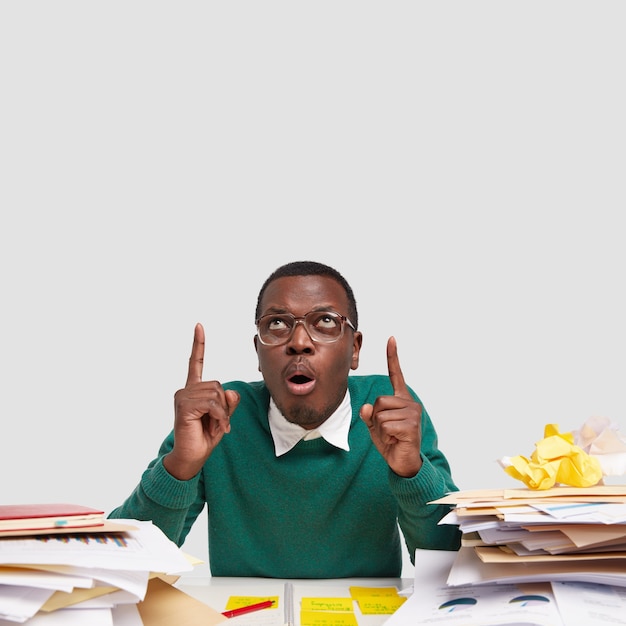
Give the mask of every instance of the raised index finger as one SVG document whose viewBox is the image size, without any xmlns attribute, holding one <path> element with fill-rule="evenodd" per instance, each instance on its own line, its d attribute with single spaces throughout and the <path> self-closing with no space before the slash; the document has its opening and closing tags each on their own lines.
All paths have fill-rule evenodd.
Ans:
<svg viewBox="0 0 626 626">
<path fill-rule="evenodd" d="M 397 343 L 394 337 L 390 337 L 387 346 L 387 351 L 388 371 L 391 383 L 394 391 L 394 396 L 411 397 L 407 387 L 405 381 L 401 368 L 398 356 L 397 347 Z"/>
<path fill-rule="evenodd" d="M 205 334 L 202 326 L 199 322 L 195 327 L 191 355 L 189 361 L 188 375 L 187 377 L 186 386 L 202 381 L 203 365 L 205 346 Z"/>
</svg>

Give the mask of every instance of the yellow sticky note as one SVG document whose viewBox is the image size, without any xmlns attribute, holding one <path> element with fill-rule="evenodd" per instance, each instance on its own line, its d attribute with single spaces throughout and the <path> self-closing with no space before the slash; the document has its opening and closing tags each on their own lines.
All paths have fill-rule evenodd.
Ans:
<svg viewBox="0 0 626 626">
<path fill-rule="evenodd" d="M 305 610 L 300 611 L 300 622 L 301 626 L 358 626 L 355 614 L 352 612 L 340 612 L 315 610 L 313 611 Z"/>
<path fill-rule="evenodd" d="M 225 610 L 230 610 L 252 605 L 269 600 L 275 601 L 271 608 L 277 608 L 278 606 L 279 596 L 230 596 L 226 605 Z"/>
<path fill-rule="evenodd" d="M 393 614 L 407 599 L 396 594 L 396 596 L 368 597 L 364 596 L 357 599 L 362 615 L 374 615 Z"/>
<path fill-rule="evenodd" d="M 357 599 L 361 597 L 394 597 L 398 596 L 398 591 L 396 587 L 373 587 L 351 586 L 348 588 L 353 599 Z"/>
<path fill-rule="evenodd" d="M 322 597 L 303 597 L 301 601 L 301 606 L 302 610 L 313 611 L 338 611 L 349 612 L 353 611 L 353 599 L 349 597 L 345 598 L 330 597 L 326 598 Z"/>
</svg>

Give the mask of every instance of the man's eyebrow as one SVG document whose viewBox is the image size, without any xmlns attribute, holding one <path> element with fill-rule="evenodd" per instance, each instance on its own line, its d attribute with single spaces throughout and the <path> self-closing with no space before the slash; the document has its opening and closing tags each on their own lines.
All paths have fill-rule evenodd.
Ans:
<svg viewBox="0 0 626 626">
<path fill-rule="evenodd" d="M 267 308 L 260 316 L 261 317 L 270 314 L 290 314 L 296 316 L 293 312 L 288 309 L 281 307 L 272 306 Z M 340 314 L 336 307 L 329 305 L 319 305 L 314 307 L 307 312 L 332 312 Z"/>
<path fill-rule="evenodd" d="M 270 307 L 267 309 L 260 315 L 261 317 L 268 314 L 276 313 L 278 314 L 283 313 L 287 313 L 291 312 L 284 308 L 278 307 Z"/>
</svg>

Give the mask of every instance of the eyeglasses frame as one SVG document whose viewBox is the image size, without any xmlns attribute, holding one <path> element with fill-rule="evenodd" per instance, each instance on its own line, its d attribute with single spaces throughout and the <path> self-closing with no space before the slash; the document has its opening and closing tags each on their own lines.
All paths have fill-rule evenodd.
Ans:
<svg viewBox="0 0 626 626">
<path fill-rule="evenodd" d="M 322 345 L 335 343 L 343 337 L 344 333 L 344 324 L 347 324 L 352 330 L 356 332 L 356 328 L 348 317 L 332 310 L 320 310 L 314 309 L 309 311 L 303 316 L 296 316 L 289 312 L 281 313 L 270 313 L 260 316 L 255 322 L 257 330 L 256 334 L 260 342 L 265 346 L 273 347 L 285 345 L 291 340 L 295 332 L 297 325 L 301 323 L 310 339 L 314 342 Z M 322 341 L 313 337 L 309 332 L 305 322 L 305 317 L 312 313 L 331 313 L 339 319 L 341 324 L 341 332 L 336 338 L 329 341 Z M 283 315 L 293 318 L 293 325 L 290 333 L 285 340 L 279 343 L 266 343 L 261 337 L 259 331 L 259 324 L 264 317 Z"/>
</svg>

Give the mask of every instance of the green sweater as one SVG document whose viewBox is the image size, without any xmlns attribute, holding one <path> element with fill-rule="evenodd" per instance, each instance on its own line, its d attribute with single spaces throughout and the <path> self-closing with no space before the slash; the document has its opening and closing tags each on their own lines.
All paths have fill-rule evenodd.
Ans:
<svg viewBox="0 0 626 626">
<path fill-rule="evenodd" d="M 352 409 L 348 452 L 337 448 L 320 438 L 300 442 L 290 451 L 277 459 L 268 422 L 269 393 L 263 382 L 246 383 L 238 381 L 225 384 L 224 388 L 237 390 L 242 398 L 231 419 L 231 432 L 225 435 L 196 477 L 182 482 L 167 474 L 161 458 L 173 448 L 173 432 L 163 441 L 158 457 L 151 462 L 131 496 L 108 517 L 151 520 L 174 542 L 181 545 L 206 502 L 208 509 L 209 556 L 211 575 L 292 578 L 392 577 L 401 576 L 402 552 L 398 522 L 413 562 L 415 548 L 457 550 L 460 544 L 459 527 L 437 523 L 450 508 L 426 503 L 456 489 L 447 460 L 437 446 L 437 434 L 425 409 L 422 413 L 422 467 L 415 478 L 402 478 L 393 473 L 373 444 L 367 428 L 358 415 L 363 403 L 373 403 L 378 396 L 393 394 L 388 376 L 350 376 L 348 380 Z"/>
</svg>

